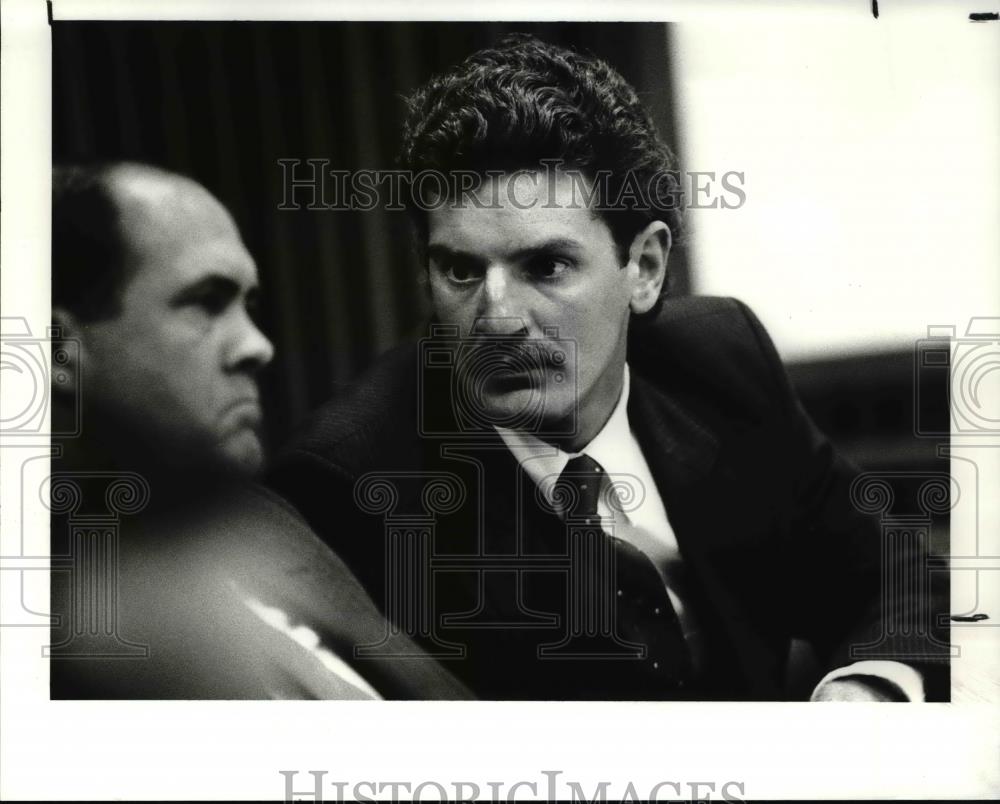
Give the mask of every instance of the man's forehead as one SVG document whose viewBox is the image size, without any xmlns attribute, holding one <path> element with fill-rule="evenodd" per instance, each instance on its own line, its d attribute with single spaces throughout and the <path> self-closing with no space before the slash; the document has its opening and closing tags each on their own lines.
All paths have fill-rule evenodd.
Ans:
<svg viewBox="0 0 1000 804">
<path fill-rule="evenodd" d="M 135 245 L 189 237 L 193 234 L 212 232 L 223 234 L 235 231 L 235 225 L 226 209 L 203 187 L 192 180 L 172 174 L 125 168 L 111 175 L 111 187 L 119 212 L 123 233 Z"/>
<path fill-rule="evenodd" d="M 463 197 L 454 198 L 440 208 L 429 212 L 429 246 L 441 245 L 465 249 L 503 246 L 507 250 L 519 250 L 554 241 L 577 242 L 584 246 L 599 233 L 594 224 L 601 219 L 587 204 L 589 186 L 584 178 L 571 176 L 562 172 L 521 171 L 510 174 L 487 176 L 476 190 Z"/>
<path fill-rule="evenodd" d="M 173 284 L 199 280 L 209 273 L 230 277 L 239 284 L 256 285 L 256 268 L 229 213 L 205 188 L 191 180 L 170 174 L 133 172 L 118 176 L 115 186 L 115 197 L 119 207 L 123 240 L 135 263 L 156 272 L 156 280 Z"/>
</svg>

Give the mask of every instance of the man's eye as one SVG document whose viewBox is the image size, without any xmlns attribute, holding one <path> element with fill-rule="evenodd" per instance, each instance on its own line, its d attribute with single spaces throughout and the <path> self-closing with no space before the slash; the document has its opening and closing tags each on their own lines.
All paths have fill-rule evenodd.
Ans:
<svg viewBox="0 0 1000 804">
<path fill-rule="evenodd" d="M 464 284 L 477 281 L 482 278 L 482 270 L 472 263 L 463 261 L 450 261 L 439 265 L 439 269 L 444 276 L 450 281 L 460 284 Z"/>
<path fill-rule="evenodd" d="M 215 315 L 221 314 L 225 309 L 229 302 L 229 298 L 226 294 L 213 292 L 206 292 L 195 296 L 190 299 L 190 303 L 210 314 Z"/>
<path fill-rule="evenodd" d="M 253 296 L 246 299 L 244 306 L 248 316 L 255 324 L 259 323 L 261 314 L 259 300 L 257 296 Z"/>
<path fill-rule="evenodd" d="M 572 263 L 568 260 L 563 258 L 551 256 L 541 256 L 531 260 L 528 264 L 528 271 L 534 278 L 545 279 L 555 279 L 560 277 L 572 267 Z"/>
<path fill-rule="evenodd" d="M 237 301 L 240 292 L 237 284 L 227 279 L 217 279 L 209 278 L 179 291 L 172 301 L 174 307 L 188 309 L 207 316 L 217 317 L 225 313 L 227 309 Z"/>
</svg>

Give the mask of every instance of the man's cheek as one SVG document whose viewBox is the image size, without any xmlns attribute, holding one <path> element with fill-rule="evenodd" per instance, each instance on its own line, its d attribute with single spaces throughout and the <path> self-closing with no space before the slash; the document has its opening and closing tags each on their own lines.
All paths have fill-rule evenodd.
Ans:
<svg viewBox="0 0 1000 804">
<path fill-rule="evenodd" d="M 440 280 L 430 279 L 430 302 L 435 313 L 443 322 L 456 323 L 455 319 L 458 318 L 467 304 L 463 305 L 460 300 L 456 298 L 454 292 L 441 286 Z"/>
<path fill-rule="evenodd" d="M 563 371 L 550 374 L 546 379 L 545 398 L 546 411 L 551 415 L 556 415 L 563 417 L 570 413 L 576 406 L 578 398 L 576 377 L 569 372 Z"/>
</svg>

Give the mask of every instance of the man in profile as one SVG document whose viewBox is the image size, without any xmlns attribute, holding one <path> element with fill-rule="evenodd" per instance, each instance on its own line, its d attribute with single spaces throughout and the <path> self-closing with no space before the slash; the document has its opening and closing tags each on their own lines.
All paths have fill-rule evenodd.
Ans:
<svg viewBox="0 0 1000 804">
<path fill-rule="evenodd" d="M 53 234 L 53 322 L 80 346 L 63 369 L 81 398 L 84 438 L 64 444 L 70 460 L 83 460 L 88 468 L 134 469 L 191 486 L 218 475 L 253 475 L 264 465 L 260 431 L 262 417 L 256 374 L 272 360 L 273 347 L 254 322 L 258 291 L 257 270 L 228 211 L 203 187 L 191 179 L 148 166 L 126 163 L 97 168 L 57 168 L 54 177 Z"/>
<path fill-rule="evenodd" d="M 54 416 L 67 416 L 70 402 L 80 399 L 81 434 L 63 441 L 51 478 L 53 564 L 72 571 L 53 577 L 52 697 L 177 698 L 293 698 L 464 697 L 465 689 L 403 637 L 392 644 L 417 660 L 410 662 L 359 662 L 353 648 L 385 639 L 387 624 L 350 572 L 284 503 L 251 480 L 264 466 L 257 373 L 271 361 L 274 348 L 253 321 L 258 292 L 257 270 L 228 211 L 197 181 L 148 165 L 118 163 L 55 168 L 53 180 L 53 320 L 67 344 L 62 381 L 53 387 Z M 92 523 L 106 507 L 118 521 L 116 534 Z"/>
<path fill-rule="evenodd" d="M 894 700 L 947 699 L 947 667 L 886 623 L 926 610 L 928 601 L 908 597 L 880 605 L 881 547 L 877 526 L 852 507 L 848 491 L 855 472 L 837 456 L 799 405 L 767 334 L 752 313 L 735 299 L 664 298 L 670 248 L 680 226 L 675 162 L 632 88 L 606 62 L 516 36 L 433 79 L 411 96 L 400 165 L 413 176 L 437 173 L 446 189 L 433 198 L 415 182 L 411 206 L 435 319 L 430 337 L 389 354 L 349 394 L 330 403 L 276 465 L 273 482 L 352 566 L 396 623 L 418 636 L 481 697 L 544 699 L 777 699 L 785 697 L 787 660 L 792 639 L 809 641 L 827 671 L 811 693 L 814 700 Z M 398 523 L 427 521 L 434 519 L 434 532 L 404 531 Z M 438 505 L 427 488 L 454 487 Z M 865 662 L 851 648 L 879 646 Z"/>
</svg>

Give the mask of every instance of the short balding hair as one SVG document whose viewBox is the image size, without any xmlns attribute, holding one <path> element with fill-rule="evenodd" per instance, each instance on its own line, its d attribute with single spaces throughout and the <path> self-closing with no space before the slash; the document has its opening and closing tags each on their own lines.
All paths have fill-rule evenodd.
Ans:
<svg viewBox="0 0 1000 804">
<path fill-rule="evenodd" d="M 59 165 L 54 167 L 52 181 L 52 306 L 67 309 L 84 322 L 113 318 L 120 310 L 120 292 L 125 283 L 125 249 L 120 224 L 121 214 L 110 184 L 111 164 Z"/>
<path fill-rule="evenodd" d="M 52 306 L 66 309 L 83 322 L 108 320 L 121 312 L 121 294 L 131 276 L 127 234 L 122 225 L 123 209 L 123 193 L 119 183 L 122 178 L 132 176 L 187 181 L 192 180 L 153 165 L 119 161 L 109 162 L 54 165 L 52 181 Z"/>
</svg>

